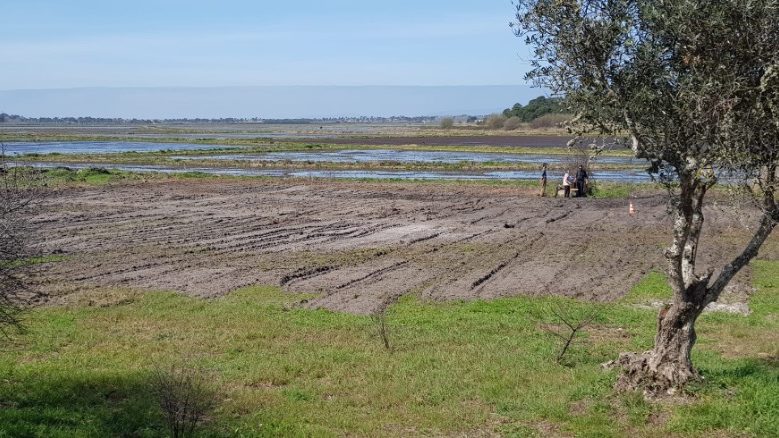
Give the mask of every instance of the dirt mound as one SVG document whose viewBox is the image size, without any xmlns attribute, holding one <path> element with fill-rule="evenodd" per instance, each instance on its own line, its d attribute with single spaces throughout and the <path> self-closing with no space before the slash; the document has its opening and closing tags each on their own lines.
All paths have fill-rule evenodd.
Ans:
<svg viewBox="0 0 779 438">
<path fill-rule="evenodd" d="M 663 267 L 662 251 L 669 241 L 669 224 L 662 195 L 637 200 L 638 217 L 629 217 L 626 201 L 537 198 L 510 188 L 421 184 L 392 184 L 280 180 L 210 180 L 160 183 L 68 190 L 59 195 L 38 219 L 45 236 L 45 250 L 66 252 L 66 260 L 47 265 L 45 288 L 55 296 L 106 286 L 178 291 L 201 297 L 218 296 L 244 286 L 260 283 L 281 285 L 288 290 L 320 294 L 308 305 L 365 314 L 403 294 L 416 294 L 426 299 L 439 300 L 500 297 L 521 294 L 559 294 L 595 300 L 613 300 L 624 294 L 647 272 Z M 702 261 L 719 265 L 736 253 L 746 239 L 744 212 L 730 213 L 726 206 L 718 205 L 708 209 L 705 243 L 701 251 Z M 768 241 L 764 254 L 777 255 L 777 238 Z M 736 285 L 747 288 L 748 271 Z"/>
</svg>

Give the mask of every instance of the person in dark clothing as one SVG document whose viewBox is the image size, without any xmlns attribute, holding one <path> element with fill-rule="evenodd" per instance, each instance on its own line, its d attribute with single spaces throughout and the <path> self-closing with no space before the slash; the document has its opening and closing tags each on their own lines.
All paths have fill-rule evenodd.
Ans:
<svg viewBox="0 0 779 438">
<path fill-rule="evenodd" d="M 588 175 L 586 171 L 583 167 L 583 165 L 579 165 L 575 178 L 576 188 L 577 186 L 577 192 L 576 197 L 586 197 L 586 190 L 588 179 Z"/>
<path fill-rule="evenodd" d="M 541 197 L 545 197 L 546 193 L 547 179 L 547 167 L 548 167 L 547 163 L 543 163 L 542 169 L 541 180 L 541 190 L 540 195 Z"/>
</svg>

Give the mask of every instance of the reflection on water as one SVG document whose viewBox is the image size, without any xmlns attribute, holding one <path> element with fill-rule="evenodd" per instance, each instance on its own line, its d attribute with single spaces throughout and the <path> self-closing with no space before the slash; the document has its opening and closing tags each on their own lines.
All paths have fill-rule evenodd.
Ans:
<svg viewBox="0 0 779 438">
<path fill-rule="evenodd" d="M 197 172 L 213 175 L 242 176 L 287 177 L 320 178 L 355 179 L 395 179 L 418 180 L 534 180 L 538 178 L 538 171 L 509 171 L 459 172 L 425 171 L 346 170 L 275 169 L 257 169 L 202 167 L 176 167 L 145 165 L 99 164 L 101 168 L 137 172 L 145 172 L 176 173 Z M 595 173 L 598 180 L 634 183 L 651 181 L 647 174 L 639 170 L 606 170 Z M 73 169 L 84 169 L 96 166 L 91 164 L 47 163 L 31 163 L 30 165 L 43 168 L 67 167 Z M 551 171 L 549 176 L 551 181 L 563 178 Z"/>
</svg>

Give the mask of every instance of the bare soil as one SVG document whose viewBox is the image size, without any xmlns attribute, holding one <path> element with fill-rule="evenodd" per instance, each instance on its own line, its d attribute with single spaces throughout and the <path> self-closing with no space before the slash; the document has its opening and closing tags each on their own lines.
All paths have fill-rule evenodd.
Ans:
<svg viewBox="0 0 779 438">
<path fill-rule="evenodd" d="M 306 306 L 368 314 L 405 294 L 415 294 L 423 299 L 446 300 L 556 294 L 601 301 L 618 299 L 649 271 L 663 268 L 662 253 L 671 236 L 663 195 L 635 199 L 637 217 L 630 217 L 626 200 L 540 198 L 516 188 L 425 184 L 387 184 L 329 181 L 212 179 L 64 189 L 39 217 L 46 252 L 66 254 L 63 261 L 46 264 L 43 287 L 57 301 L 106 289 L 123 288 L 176 291 L 199 297 L 216 297 L 252 284 L 277 284 L 290 291 L 316 293 Z M 707 210 L 705 243 L 699 254 L 705 262 L 720 265 L 734 255 L 749 235 L 744 226 L 755 222 L 755 213 L 736 211 L 720 202 Z M 775 258 L 779 252 L 778 238 L 772 236 L 760 257 Z M 750 278 L 748 269 L 735 283 L 735 289 L 749 294 Z"/>
</svg>

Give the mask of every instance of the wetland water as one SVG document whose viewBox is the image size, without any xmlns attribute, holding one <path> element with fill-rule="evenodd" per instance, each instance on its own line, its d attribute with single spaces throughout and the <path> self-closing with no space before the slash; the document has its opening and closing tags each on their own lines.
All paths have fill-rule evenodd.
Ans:
<svg viewBox="0 0 779 438">
<path fill-rule="evenodd" d="M 270 161 L 350 163 L 398 162 L 403 163 L 438 163 L 455 164 L 463 162 L 484 163 L 523 163 L 540 164 L 546 162 L 552 164 L 564 162 L 567 157 L 558 155 L 493 153 L 442 151 L 380 150 L 347 150 L 330 152 L 326 151 L 296 152 L 276 152 L 257 154 L 219 154 L 204 156 L 181 156 L 171 157 L 175 159 L 186 160 L 190 159 L 197 160 L 205 159 L 231 161 Z M 644 161 L 629 157 L 605 157 L 598 157 L 597 162 L 602 164 L 639 165 Z"/>
<path fill-rule="evenodd" d="M 181 166 L 150 165 L 111 163 L 98 165 L 103 168 L 139 172 L 159 172 L 170 173 L 199 172 L 216 175 L 260 176 L 277 177 L 399 179 L 444 180 L 525 180 L 538 178 L 539 170 L 451 171 L 428 170 L 402 171 L 364 169 L 334 170 L 285 168 L 281 169 L 260 169 L 220 166 L 185 166 L 187 160 L 294 162 L 347 163 L 351 164 L 385 162 L 416 163 L 440 163 L 455 164 L 464 162 L 483 163 L 512 163 L 539 164 L 545 162 L 552 164 L 563 162 L 567 157 L 555 155 L 444 151 L 417 151 L 384 149 L 300 152 L 299 151 L 243 154 L 218 152 L 210 155 L 187 156 L 183 155 L 171 157 L 181 161 Z M 16 156 L 57 153 L 64 154 L 105 154 L 127 152 L 179 151 L 221 149 L 227 146 L 182 143 L 134 142 L 56 142 L 34 143 L 13 142 L 5 144 L 6 154 Z M 593 173 L 596 179 L 608 181 L 633 182 L 645 182 L 650 180 L 642 168 L 642 161 L 627 157 L 599 157 L 596 163 L 621 166 L 626 168 L 617 170 L 597 170 Z M 78 169 L 96 166 L 88 163 L 71 164 L 56 162 L 54 158 L 51 162 L 34 164 L 41 167 L 51 168 L 60 166 Z M 562 172 L 550 171 L 550 182 L 561 179 Z"/>
<path fill-rule="evenodd" d="M 237 176 L 317 178 L 355 179 L 378 179 L 433 180 L 534 180 L 538 178 L 538 172 L 517 170 L 473 172 L 417 171 L 346 170 L 277 169 L 226 168 L 216 167 L 180 167 L 149 165 L 101 164 L 97 166 L 92 164 L 53 163 L 31 163 L 34 167 L 49 168 L 63 167 L 73 169 L 84 169 L 93 167 L 134 172 L 182 173 L 195 172 L 213 175 Z M 633 183 L 649 182 L 650 178 L 644 171 L 637 170 L 607 170 L 599 171 L 594 174 L 595 178 L 602 181 L 609 181 Z M 562 173 L 550 171 L 549 175 L 551 183 L 562 178 Z"/>
<path fill-rule="evenodd" d="M 63 154 L 92 154 L 134 152 L 156 152 L 166 150 L 182 151 L 199 150 L 220 149 L 228 146 L 181 143 L 132 142 L 10 142 L 2 144 L 7 155 L 44 154 L 58 153 Z"/>
</svg>

